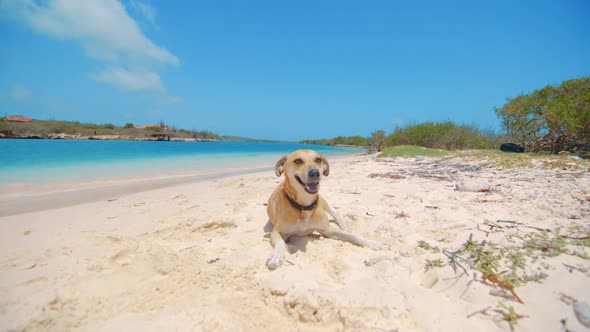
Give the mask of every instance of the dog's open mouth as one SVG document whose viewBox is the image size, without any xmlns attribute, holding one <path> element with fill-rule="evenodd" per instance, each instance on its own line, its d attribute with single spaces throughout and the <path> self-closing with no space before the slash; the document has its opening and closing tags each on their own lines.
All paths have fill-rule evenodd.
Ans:
<svg viewBox="0 0 590 332">
<path fill-rule="evenodd" d="M 319 188 L 319 181 L 315 182 L 304 183 L 298 176 L 295 176 L 296 180 L 302 185 L 306 192 L 310 193 L 311 194 L 315 194 L 318 192 Z"/>
</svg>

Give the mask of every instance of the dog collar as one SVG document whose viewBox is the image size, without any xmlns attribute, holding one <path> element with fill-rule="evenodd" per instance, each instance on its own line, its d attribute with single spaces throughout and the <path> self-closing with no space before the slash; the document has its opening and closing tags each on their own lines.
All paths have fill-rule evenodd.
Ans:
<svg viewBox="0 0 590 332">
<path fill-rule="evenodd" d="M 318 200 L 315 201 L 309 205 L 305 206 L 303 206 L 298 203 L 293 199 L 286 193 L 285 194 L 286 196 L 291 205 L 297 209 L 301 211 L 306 211 L 313 210 L 317 204 L 318 202 Z"/>
</svg>

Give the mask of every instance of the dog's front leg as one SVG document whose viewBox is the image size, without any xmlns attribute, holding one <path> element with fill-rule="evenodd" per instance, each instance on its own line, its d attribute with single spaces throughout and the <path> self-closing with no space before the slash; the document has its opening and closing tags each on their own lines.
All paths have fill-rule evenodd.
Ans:
<svg viewBox="0 0 590 332">
<path fill-rule="evenodd" d="M 383 250 L 389 247 L 385 244 L 378 241 L 366 239 L 359 235 L 342 231 L 331 229 L 318 231 L 325 236 L 331 238 L 352 243 L 361 246 L 367 247 L 373 250 Z"/>
<path fill-rule="evenodd" d="M 267 267 L 271 270 L 273 270 L 279 267 L 283 264 L 285 258 L 285 254 L 286 246 L 285 241 L 283 237 L 279 232 L 277 227 L 275 226 L 271 233 L 270 238 L 273 249 L 272 253 L 269 257 L 266 262 Z"/>
<path fill-rule="evenodd" d="M 340 229 L 347 232 L 350 232 L 350 229 L 344 219 L 328 205 L 328 204 L 324 199 L 324 210 L 334 218 L 333 222 L 337 224 Z"/>
<path fill-rule="evenodd" d="M 347 224 L 341 216 L 334 212 L 332 215 L 334 218 L 334 222 L 338 225 L 341 230 L 346 232 L 350 232 L 350 229 Z"/>
</svg>

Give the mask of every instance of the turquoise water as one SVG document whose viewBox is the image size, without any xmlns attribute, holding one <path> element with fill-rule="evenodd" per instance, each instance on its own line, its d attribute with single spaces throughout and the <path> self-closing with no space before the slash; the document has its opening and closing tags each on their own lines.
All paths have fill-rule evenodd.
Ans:
<svg viewBox="0 0 590 332">
<path fill-rule="evenodd" d="M 283 155 L 297 149 L 314 149 L 327 156 L 348 155 L 361 152 L 361 149 L 315 145 L 303 145 L 295 143 L 213 142 L 177 142 L 66 140 L 33 140 L 1 139 L 0 144 L 0 185 L 16 185 L 27 184 L 96 181 L 137 178 L 150 178 L 198 174 L 220 170 L 230 171 L 258 167 L 271 167 Z"/>
</svg>

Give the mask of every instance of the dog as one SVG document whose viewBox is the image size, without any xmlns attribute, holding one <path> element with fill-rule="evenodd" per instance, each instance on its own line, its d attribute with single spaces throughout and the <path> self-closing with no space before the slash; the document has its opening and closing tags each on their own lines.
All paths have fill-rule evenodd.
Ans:
<svg viewBox="0 0 590 332">
<path fill-rule="evenodd" d="M 326 237 L 349 242 L 375 250 L 387 249 L 386 245 L 380 242 L 366 239 L 360 236 L 349 232 L 344 220 L 337 214 L 319 194 L 320 183 L 322 176 L 328 176 L 330 172 L 330 166 L 326 158 L 314 150 L 297 150 L 281 158 L 275 165 L 275 173 L 277 177 L 285 175 L 284 181 L 276 188 L 268 200 L 267 209 L 269 220 L 264 230 L 271 232 L 270 238 L 273 249 L 272 253 L 267 259 L 266 264 L 269 269 L 273 270 L 281 266 L 285 260 L 286 241 L 291 235 L 304 236 L 317 232 Z M 334 218 L 333 222 L 340 228 L 331 227 L 328 214 Z"/>
</svg>

